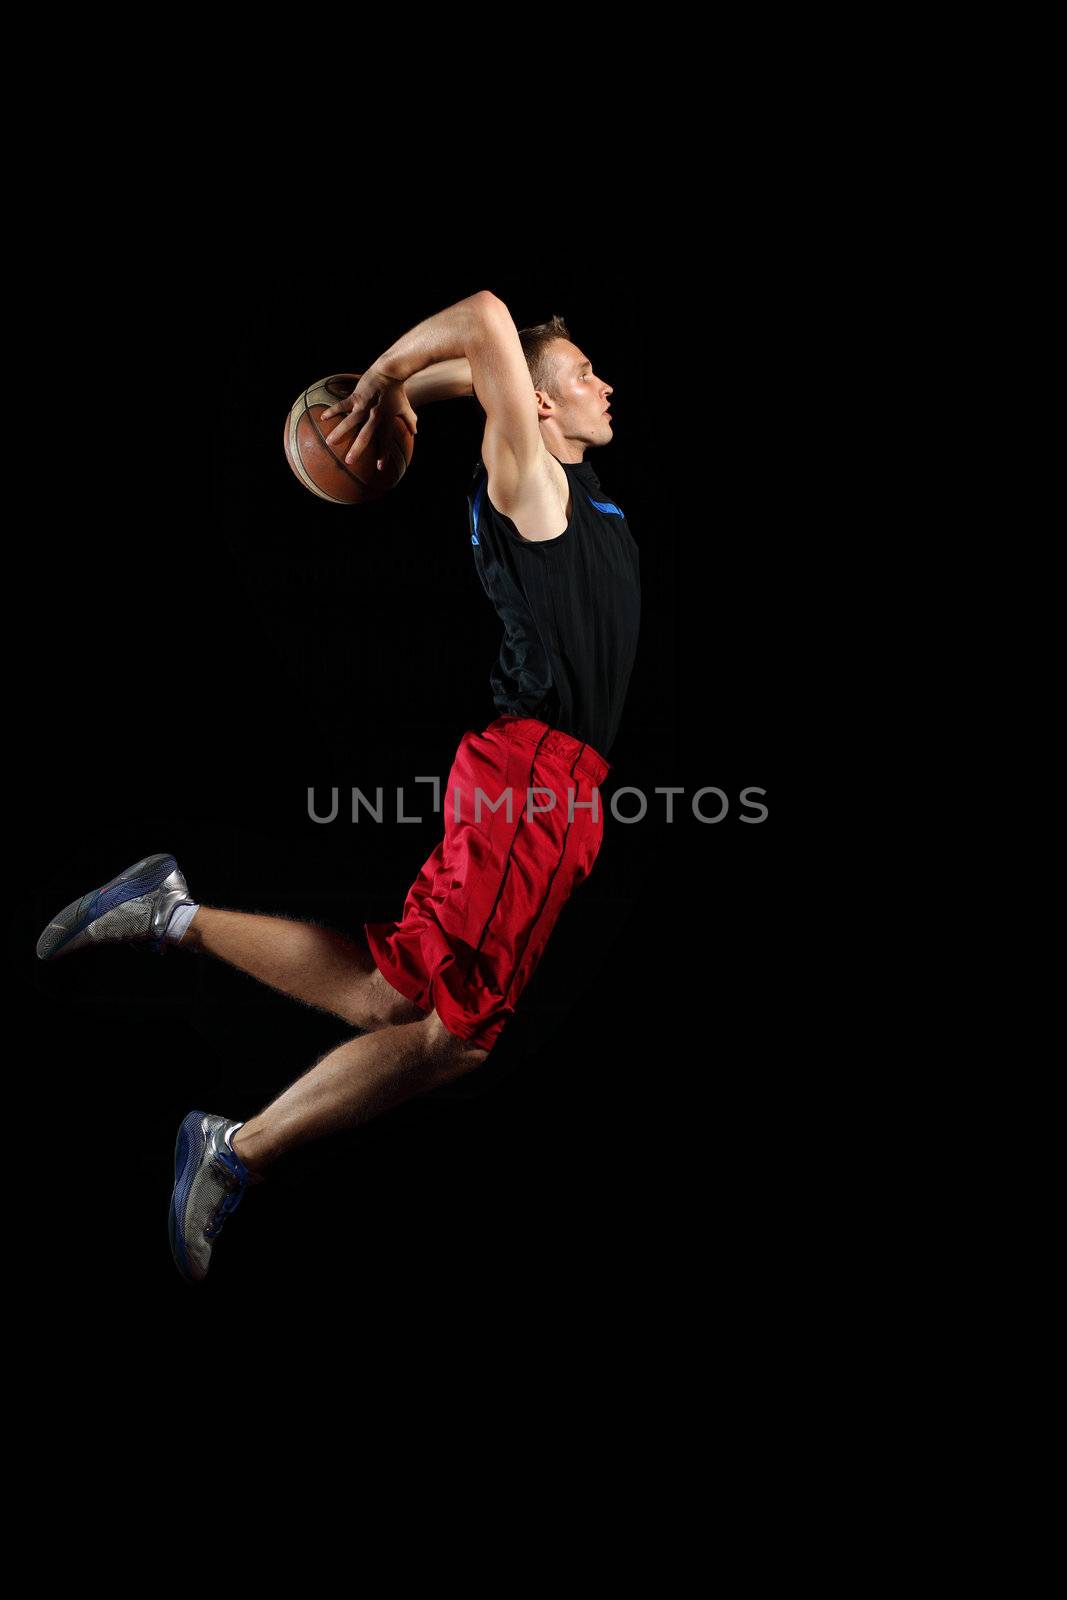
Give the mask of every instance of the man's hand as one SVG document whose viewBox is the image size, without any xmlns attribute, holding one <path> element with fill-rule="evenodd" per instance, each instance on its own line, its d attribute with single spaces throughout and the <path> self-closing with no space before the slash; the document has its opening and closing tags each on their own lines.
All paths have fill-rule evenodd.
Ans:
<svg viewBox="0 0 1067 1600">
<path fill-rule="evenodd" d="M 350 396 L 325 410 L 318 416 L 320 424 L 342 414 L 344 419 L 326 436 L 326 443 L 339 450 L 348 446 L 345 461 L 349 466 L 370 449 L 379 446 L 388 435 L 388 425 L 392 417 L 399 416 L 414 437 L 417 432 L 417 417 L 408 400 L 404 383 L 386 376 L 372 366 L 361 378 Z M 383 457 L 377 460 L 378 471 L 383 467 Z"/>
</svg>

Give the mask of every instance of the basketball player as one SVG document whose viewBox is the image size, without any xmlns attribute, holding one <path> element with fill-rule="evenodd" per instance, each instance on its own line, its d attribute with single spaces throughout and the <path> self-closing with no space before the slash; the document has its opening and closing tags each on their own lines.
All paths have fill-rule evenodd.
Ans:
<svg viewBox="0 0 1067 1600">
<path fill-rule="evenodd" d="M 321 414 L 330 445 L 349 462 L 366 459 L 394 415 L 415 431 L 414 401 L 472 392 L 486 416 L 481 454 L 468 497 L 469 531 L 478 575 L 505 628 L 491 683 L 498 717 L 482 731 L 463 735 L 445 788 L 444 837 L 416 877 L 397 923 L 363 924 L 365 946 L 319 926 L 198 905 L 172 855 L 151 855 L 60 911 L 38 940 L 38 957 L 52 959 L 92 945 L 133 940 L 209 953 L 285 993 L 340 1017 L 358 1031 L 247 1122 L 191 1110 L 178 1128 L 169 1228 L 174 1263 L 190 1283 L 205 1278 L 218 1231 L 245 1194 L 288 1150 L 374 1116 L 482 1064 L 514 1009 L 568 896 L 592 869 L 604 833 L 600 795 L 636 652 L 640 610 L 638 549 L 621 510 L 602 489 L 586 453 L 611 441 L 610 385 L 598 376 L 560 318 L 519 332 L 502 300 L 484 290 L 419 323 L 377 358 L 349 397 Z"/>
</svg>

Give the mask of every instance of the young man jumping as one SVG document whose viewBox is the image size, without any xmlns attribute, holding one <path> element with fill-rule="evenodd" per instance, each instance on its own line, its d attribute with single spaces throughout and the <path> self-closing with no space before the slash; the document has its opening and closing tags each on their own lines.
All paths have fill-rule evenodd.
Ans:
<svg viewBox="0 0 1067 1600">
<path fill-rule="evenodd" d="M 640 618 L 639 552 L 621 509 L 603 490 L 585 454 L 611 441 L 610 385 L 600 379 L 559 318 L 519 333 L 503 301 L 483 290 L 411 328 L 372 364 L 349 397 L 321 414 L 329 446 L 347 461 L 365 460 L 395 416 L 415 430 L 414 400 L 436 398 L 445 374 L 452 393 L 474 393 L 486 417 L 479 464 L 467 501 L 476 570 L 505 628 L 500 654 L 490 677 L 498 718 L 460 741 L 444 793 L 444 835 L 408 892 L 399 922 L 363 924 L 364 945 L 318 926 L 197 904 L 173 856 L 151 855 L 57 913 L 37 942 L 40 959 L 53 959 L 93 945 L 130 940 L 209 953 L 288 995 L 336 1015 L 358 1030 L 247 1122 L 191 1110 L 178 1128 L 169 1227 L 174 1263 L 189 1282 L 205 1278 L 217 1233 L 250 1184 L 261 1182 L 272 1164 L 294 1147 L 360 1123 L 481 1065 L 508 1021 L 571 891 L 590 873 L 604 835 L 599 786 L 606 776 L 635 656 Z"/>
</svg>

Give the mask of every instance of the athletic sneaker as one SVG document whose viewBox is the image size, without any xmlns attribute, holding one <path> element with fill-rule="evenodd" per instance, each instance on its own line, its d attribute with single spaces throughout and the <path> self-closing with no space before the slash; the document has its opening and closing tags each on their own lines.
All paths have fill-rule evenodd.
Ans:
<svg viewBox="0 0 1067 1600">
<path fill-rule="evenodd" d="M 95 944 L 125 941 L 148 941 L 159 954 L 163 951 L 167 926 L 177 906 L 195 904 L 173 856 L 159 853 L 140 860 L 99 889 L 92 890 L 60 911 L 44 930 L 37 944 L 37 957 L 46 961 Z"/>
<path fill-rule="evenodd" d="M 198 1282 L 207 1275 L 214 1241 L 227 1217 L 239 1204 L 252 1175 L 232 1147 L 232 1137 L 245 1124 L 193 1109 L 180 1124 L 175 1150 L 175 1183 L 170 1204 L 169 1229 L 171 1251 L 178 1270 L 188 1282 Z"/>
</svg>

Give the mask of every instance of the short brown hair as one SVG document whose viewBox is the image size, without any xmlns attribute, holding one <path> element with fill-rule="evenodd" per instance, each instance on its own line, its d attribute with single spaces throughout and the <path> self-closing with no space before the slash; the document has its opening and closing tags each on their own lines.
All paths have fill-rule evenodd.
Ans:
<svg viewBox="0 0 1067 1600">
<path fill-rule="evenodd" d="M 549 346 L 553 340 L 561 338 L 571 342 L 571 335 L 563 319 L 558 316 L 554 316 L 548 321 L 519 331 L 519 337 L 531 376 L 533 387 L 547 392 L 554 398 L 559 398 L 558 390 L 555 386 L 557 364 L 549 352 Z"/>
</svg>

